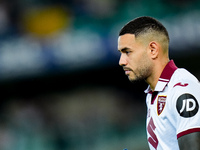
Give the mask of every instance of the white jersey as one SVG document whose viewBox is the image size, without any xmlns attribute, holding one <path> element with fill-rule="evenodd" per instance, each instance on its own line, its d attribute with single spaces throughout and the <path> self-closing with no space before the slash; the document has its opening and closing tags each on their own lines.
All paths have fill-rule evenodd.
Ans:
<svg viewBox="0 0 200 150">
<path fill-rule="evenodd" d="M 200 101 L 200 85 L 198 80 L 190 73 L 186 70 L 177 68 L 172 59 L 166 66 L 163 71 L 153 93 L 149 86 L 144 92 L 147 93 L 146 101 L 147 105 L 147 120 L 146 122 L 148 143 L 151 150 L 179 150 L 178 141 L 177 139 L 182 136 L 194 132 L 200 132 L 200 107 L 199 109 Z"/>
</svg>

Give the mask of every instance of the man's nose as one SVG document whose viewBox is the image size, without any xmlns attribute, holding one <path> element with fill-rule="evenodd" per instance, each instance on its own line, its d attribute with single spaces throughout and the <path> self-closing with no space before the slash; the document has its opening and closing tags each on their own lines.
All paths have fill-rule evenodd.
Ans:
<svg viewBox="0 0 200 150">
<path fill-rule="evenodd" d="M 119 65 L 122 66 L 126 66 L 127 64 L 127 62 L 123 54 L 121 54 L 119 61 Z"/>
</svg>

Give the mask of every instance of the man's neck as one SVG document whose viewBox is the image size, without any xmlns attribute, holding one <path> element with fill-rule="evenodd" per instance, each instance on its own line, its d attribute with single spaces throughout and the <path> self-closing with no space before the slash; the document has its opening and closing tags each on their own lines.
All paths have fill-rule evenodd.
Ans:
<svg viewBox="0 0 200 150">
<path fill-rule="evenodd" d="M 151 76 L 149 76 L 146 80 L 146 81 L 150 86 L 151 90 L 154 91 L 156 87 L 158 81 L 166 65 L 168 64 L 169 60 L 168 58 L 168 60 L 161 62 L 155 63 L 158 65 L 155 65 L 154 70 L 152 72 Z"/>
</svg>

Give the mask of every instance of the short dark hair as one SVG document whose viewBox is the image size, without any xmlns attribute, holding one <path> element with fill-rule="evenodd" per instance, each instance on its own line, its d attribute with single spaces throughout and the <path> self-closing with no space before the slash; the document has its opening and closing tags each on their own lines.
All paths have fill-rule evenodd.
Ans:
<svg viewBox="0 0 200 150">
<path fill-rule="evenodd" d="M 120 36 L 126 34 L 134 34 L 135 36 L 136 37 L 141 34 L 146 32 L 147 31 L 152 30 L 162 33 L 160 34 L 164 34 L 167 38 L 168 42 L 169 41 L 169 37 L 167 29 L 164 26 L 164 25 L 154 18 L 147 16 L 142 16 L 144 17 L 139 17 L 129 22 L 120 30 L 119 35 Z"/>
</svg>

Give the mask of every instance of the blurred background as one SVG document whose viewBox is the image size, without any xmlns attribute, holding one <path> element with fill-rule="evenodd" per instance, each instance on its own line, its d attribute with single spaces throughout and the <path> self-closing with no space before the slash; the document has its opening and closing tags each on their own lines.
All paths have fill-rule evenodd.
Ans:
<svg viewBox="0 0 200 150">
<path fill-rule="evenodd" d="M 117 51 L 117 44 L 118 32 L 124 24 L 136 17 L 146 15 L 154 17 L 160 20 L 168 29 L 171 41 L 170 44 L 170 58 L 174 60 L 178 67 L 184 67 L 200 79 L 200 41 L 200 0 L 195 0 L 83 0 L 0 0 L 0 95 L 0 150 L 121 150 L 125 148 L 132 150 L 148 150 L 146 137 L 145 122 L 146 113 L 145 96 L 144 91 L 148 85 L 143 82 L 133 84 L 129 82 L 122 69 L 118 64 L 119 54 Z"/>
</svg>

